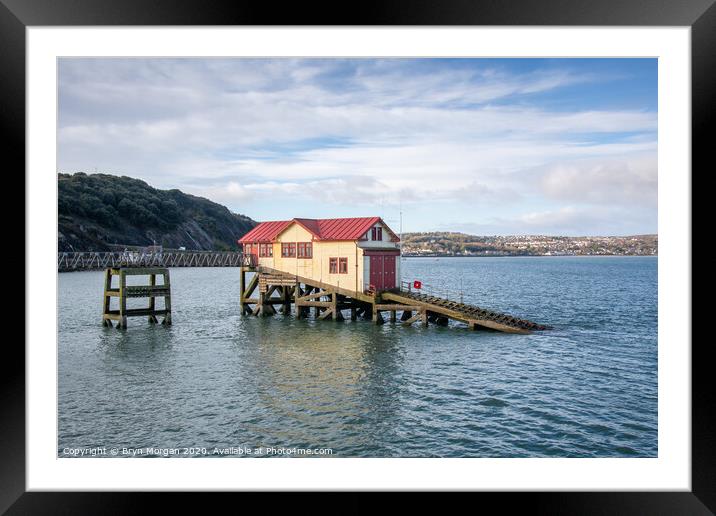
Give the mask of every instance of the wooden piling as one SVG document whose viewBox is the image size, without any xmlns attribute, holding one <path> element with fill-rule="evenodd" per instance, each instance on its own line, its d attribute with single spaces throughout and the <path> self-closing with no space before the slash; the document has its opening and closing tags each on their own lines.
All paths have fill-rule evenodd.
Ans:
<svg viewBox="0 0 716 516">
<path fill-rule="evenodd" d="M 165 314 L 164 318 L 162 322 L 163 325 L 171 325 L 171 289 L 169 271 L 168 269 L 162 269 L 161 273 L 163 276 L 164 285 L 167 294 L 164 296 L 165 306 Z"/>
<path fill-rule="evenodd" d="M 155 298 L 151 296 L 149 298 L 148 309 L 153 313 L 155 309 Z M 150 286 L 155 288 L 156 284 L 156 274 L 150 274 Z M 154 324 L 158 323 L 156 316 L 152 314 L 148 315 L 148 320 L 150 324 Z"/>
<path fill-rule="evenodd" d="M 292 287 L 287 285 L 282 286 L 282 296 L 283 304 L 282 315 L 291 315 L 291 301 Z"/>
<path fill-rule="evenodd" d="M 163 315 L 162 325 L 171 325 L 171 288 L 168 269 L 162 268 L 107 268 L 105 272 L 102 322 L 103 326 L 112 327 L 112 321 L 117 321 L 117 329 L 127 329 L 127 317 L 142 316 L 146 317 L 151 324 L 158 323 L 157 315 Z M 149 277 L 149 285 L 135 285 L 127 286 L 127 275 L 144 275 Z M 127 309 L 127 298 L 149 298 L 148 307 Z M 160 310 L 156 309 L 155 297 L 164 297 L 164 309 Z M 111 300 L 115 296 L 118 300 L 118 310 L 111 309 Z M 156 275 L 163 275 L 163 285 L 156 285 Z M 112 285 L 112 280 L 115 275 L 118 279 L 118 285 L 115 289 Z"/>
<path fill-rule="evenodd" d="M 126 284 L 126 275 L 121 273 L 119 275 L 119 327 L 122 329 L 127 329 L 126 303 L 126 296 L 125 292 Z"/>
<path fill-rule="evenodd" d="M 381 325 L 385 322 L 380 311 L 375 304 L 374 306 L 373 304 L 373 322 L 377 325 Z"/>
<path fill-rule="evenodd" d="M 105 272 L 104 286 L 103 307 L 103 316 L 102 320 L 103 326 L 109 327 L 113 327 L 112 319 L 105 318 L 104 315 L 110 313 L 110 308 L 111 296 L 107 294 L 111 289 L 112 275 L 110 269 L 106 269 Z"/>
<path fill-rule="evenodd" d="M 246 281 L 246 270 L 243 266 L 240 269 L 240 311 L 242 315 L 246 313 L 245 293 Z"/>
<path fill-rule="evenodd" d="M 331 298 L 331 305 L 332 317 L 334 321 L 343 321 L 344 319 L 342 314 L 339 308 L 339 295 L 337 292 L 333 292 L 330 294 Z"/>
</svg>

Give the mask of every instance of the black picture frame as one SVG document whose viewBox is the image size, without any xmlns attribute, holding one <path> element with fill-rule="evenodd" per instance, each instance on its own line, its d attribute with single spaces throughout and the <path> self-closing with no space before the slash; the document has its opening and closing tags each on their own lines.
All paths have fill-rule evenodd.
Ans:
<svg viewBox="0 0 716 516">
<path fill-rule="evenodd" d="M 271 3 L 186 0 L 0 0 L 0 119 L 5 137 L 3 153 L 8 167 L 25 171 L 25 30 L 28 26 L 147 25 L 408 25 L 655 26 L 690 26 L 692 41 L 692 170 L 706 168 L 716 116 L 714 97 L 716 86 L 716 6 L 713 0 L 529 0 L 495 2 L 463 0 L 362 1 L 349 10 L 337 2 L 330 11 L 319 4 L 289 3 L 279 8 Z M 716 509 L 716 470 L 715 463 L 716 433 L 709 413 L 716 407 L 707 339 L 691 341 L 691 336 L 685 333 L 683 346 L 692 345 L 692 491 L 683 492 L 501 493 L 480 494 L 507 507 L 517 504 L 537 513 L 562 514 L 713 514 Z M 1 393 L 0 440 L 4 447 L 0 464 L 0 511 L 9 514 L 68 514 L 137 513 L 149 501 L 161 497 L 162 502 L 179 502 L 186 508 L 186 496 L 175 493 L 96 493 L 25 492 L 25 350 L 6 341 Z M 203 498 L 211 497 L 215 507 L 217 493 L 203 493 Z"/>
</svg>

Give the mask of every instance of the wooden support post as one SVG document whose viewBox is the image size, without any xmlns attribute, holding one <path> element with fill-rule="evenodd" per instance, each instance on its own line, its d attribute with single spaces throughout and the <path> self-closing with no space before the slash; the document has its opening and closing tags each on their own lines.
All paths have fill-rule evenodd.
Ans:
<svg viewBox="0 0 716 516">
<path fill-rule="evenodd" d="M 357 310 L 355 306 L 354 306 L 352 307 L 351 308 L 351 315 L 350 317 L 351 321 L 356 321 L 357 317 Z"/>
<path fill-rule="evenodd" d="M 374 304 L 373 311 L 373 322 L 377 325 L 385 324 L 382 316 L 379 310 L 375 308 Z"/>
<path fill-rule="evenodd" d="M 421 322 L 424 327 L 428 327 L 428 311 L 425 309 L 421 309 L 420 314 Z"/>
<path fill-rule="evenodd" d="M 240 312 L 242 316 L 246 313 L 245 293 L 246 279 L 246 271 L 244 267 L 240 267 Z"/>
<path fill-rule="evenodd" d="M 331 305 L 332 317 L 334 321 L 343 321 L 344 319 L 342 314 L 338 308 L 339 295 L 337 292 L 333 292 L 330 294 L 331 300 Z"/>
<path fill-rule="evenodd" d="M 240 301 L 242 305 L 242 314 L 255 315 L 259 312 L 257 309 L 259 305 L 257 305 L 252 309 L 249 305 L 249 300 L 256 289 L 258 285 L 259 273 L 255 272 L 251 280 L 246 284 L 245 276 L 247 272 L 246 268 L 242 267 L 242 277 L 240 281 L 242 281 L 244 285 L 242 288 Z"/>
<path fill-rule="evenodd" d="M 113 327 L 111 320 L 105 317 L 110 311 L 110 307 L 111 297 L 109 292 L 111 289 L 111 281 L 112 277 L 110 269 L 106 269 L 105 272 L 104 285 L 103 308 L 103 326 L 108 327 Z"/>
<path fill-rule="evenodd" d="M 153 313 L 155 309 L 155 298 L 152 296 L 149 297 L 148 309 Z M 150 286 L 155 288 L 156 284 L 156 274 L 150 274 Z M 148 320 L 152 325 L 158 322 L 156 317 L 152 313 L 148 316 Z"/>
<path fill-rule="evenodd" d="M 395 323 L 396 321 L 396 310 L 391 310 L 390 313 L 390 321 L 391 323 Z"/>
<path fill-rule="evenodd" d="M 285 315 L 291 315 L 291 303 L 292 287 L 287 285 L 283 285 L 283 308 L 282 313 Z"/>
<path fill-rule="evenodd" d="M 119 323 L 117 327 L 123 329 L 127 329 L 126 304 L 126 297 L 125 293 L 126 283 L 126 276 L 123 270 L 120 269 L 119 274 L 119 317 L 120 315 Z"/>
<path fill-rule="evenodd" d="M 276 311 L 282 314 L 284 313 L 285 303 L 285 290 L 282 285 L 276 288 L 276 290 L 279 295 L 278 297 L 281 302 L 281 307 Z"/>
<path fill-rule="evenodd" d="M 171 291 L 169 271 L 168 269 L 164 269 L 162 274 L 163 274 L 164 287 L 166 288 L 166 295 L 164 296 L 165 306 L 166 313 L 162 322 L 163 325 L 172 325 L 171 312 Z"/>
<path fill-rule="evenodd" d="M 258 316 L 266 316 L 266 292 L 265 288 L 262 283 L 261 273 L 257 273 L 257 276 L 259 276 L 259 286 L 258 303 L 257 308 L 258 306 Z"/>
<path fill-rule="evenodd" d="M 300 284 L 297 282 L 294 289 L 294 301 L 296 308 L 296 318 L 299 319 L 303 318 L 305 316 L 304 311 L 299 299 L 303 294 Z"/>
</svg>

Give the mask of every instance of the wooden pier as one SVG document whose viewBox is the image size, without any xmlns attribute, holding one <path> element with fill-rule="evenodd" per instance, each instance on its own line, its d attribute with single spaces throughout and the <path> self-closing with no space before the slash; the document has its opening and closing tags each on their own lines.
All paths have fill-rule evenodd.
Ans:
<svg viewBox="0 0 716 516">
<path fill-rule="evenodd" d="M 240 310 L 243 315 L 270 316 L 277 313 L 277 305 L 282 314 L 289 315 L 294 305 L 298 319 L 308 317 L 312 308 L 316 319 L 344 320 L 344 311 L 349 310 L 351 321 L 359 317 L 372 320 L 376 324 L 386 323 L 383 314 L 388 314 L 390 322 L 398 322 L 398 311 L 402 325 L 410 325 L 417 322 L 424 326 L 431 324 L 447 326 L 450 319 L 463 323 L 473 330 L 483 329 L 522 334 L 548 329 L 548 327 L 526 320 L 463 303 L 432 295 L 398 289 L 379 292 L 357 292 L 327 284 L 312 279 L 296 276 L 263 266 L 242 266 L 240 274 Z M 247 283 L 247 273 L 254 273 L 253 277 Z"/>
<path fill-rule="evenodd" d="M 127 317 L 146 316 L 151 324 L 158 323 L 157 316 L 163 316 L 162 325 L 171 325 L 171 291 L 169 271 L 165 268 L 121 268 L 106 268 L 105 273 L 102 322 L 103 326 L 113 327 L 112 321 L 117 321 L 117 328 L 127 329 Z M 149 276 L 149 285 L 127 285 L 127 275 L 138 275 Z M 132 298 L 148 298 L 148 306 L 144 308 L 127 308 L 127 300 Z M 156 309 L 155 298 L 164 297 L 164 309 Z M 111 309 L 111 301 L 114 297 L 118 299 L 118 309 Z M 162 285 L 157 285 L 157 276 L 162 276 L 163 281 Z M 117 286 L 112 285 L 114 277 L 118 278 Z"/>
</svg>

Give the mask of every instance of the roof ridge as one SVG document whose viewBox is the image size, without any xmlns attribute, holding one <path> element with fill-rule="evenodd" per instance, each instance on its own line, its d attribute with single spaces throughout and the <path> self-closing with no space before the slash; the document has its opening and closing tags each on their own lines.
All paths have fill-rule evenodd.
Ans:
<svg viewBox="0 0 716 516">
<path fill-rule="evenodd" d="M 398 238 L 379 215 L 366 217 L 313 218 L 295 217 L 289 220 L 273 221 L 267 221 L 261 222 L 239 240 L 240 243 L 261 241 L 266 242 L 274 241 L 281 233 L 293 223 L 298 224 L 311 234 L 318 240 L 359 240 L 373 223 L 380 221 L 394 238 Z"/>
<path fill-rule="evenodd" d="M 351 217 L 335 217 L 321 218 L 299 217 L 295 217 L 291 220 L 341 220 L 372 219 L 380 219 L 380 216 L 375 215 L 373 216 Z"/>
</svg>

